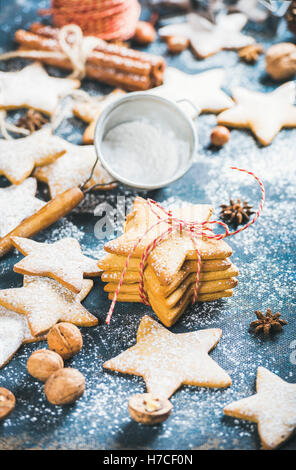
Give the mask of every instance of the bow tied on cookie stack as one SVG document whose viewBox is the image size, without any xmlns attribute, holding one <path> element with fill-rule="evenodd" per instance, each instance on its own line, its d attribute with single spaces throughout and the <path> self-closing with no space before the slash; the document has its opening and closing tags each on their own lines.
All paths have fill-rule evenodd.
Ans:
<svg viewBox="0 0 296 470">
<path fill-rule="evenodd" d="M 259 182 L 262 193 L 261 205 L 254 218 L 244 227 L 231 233 L 224 223 L 210 220 L 213 210 L 211 206 L 204 204 L 193 205 L 187 204 L 180 208 L 172 208 L 168 213 L 156 202 L 137 197 L 134 202 L 132 212 L 127 215 L 123 235 L 105 244 L 104 250 L 108 253 L 99 263 L 99 268 L 103 271 L 102 280 L 107 283 L 104 289 L 112 302 L 107 319 L 109 323 L 116 301 L 131 302 L 141 302 L 150 305 L 160 320 L 167 326 L 172 326 L 181 316 L 191 301 L 209 301 L 232 296 L 234 288 L 237 284 L 238 269 L 229 259 L 233 251 L 223 238 L 236 234 L 253 224 L 261 212 L 264 201 L 264 189 L 259 179 L 251 173 L 245 172 L 251 175 Z M 210 228 L 215 223 L 226 229 L 224 234 L 214 234 Z"/>
</svg>

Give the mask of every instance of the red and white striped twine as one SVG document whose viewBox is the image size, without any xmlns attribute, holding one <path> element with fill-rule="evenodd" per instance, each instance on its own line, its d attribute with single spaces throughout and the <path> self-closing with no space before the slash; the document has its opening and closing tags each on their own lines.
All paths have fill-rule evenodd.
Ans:
<svg viewBox="0 0 296 470">
<path fill-rule="evenodd" d="M 185 232 L 189 235 L 193 243 L 197 258 L 197 263 L 196 280 L 192 304 L 196 302 L 198 293 L 201 264 L 201 256 L 197 244 L 196 239 L 202 237 L 210 239 L 220 240 L 227 237 L 235 235 L 245 230 L 257 220 L 263 208 L 265 200 L 265 190 L 262 181 L 252 172 L 232 166 L 231 169 L 245 173 L 253 177 L 259 184 L 261 191 L 261 203 L 254 217 L 244 226 L 236 230 L 231 232 L 226 224 L 221 221 L 205 221 L 200 223 L 191 221 L 189 222 L 185 220 L 173 217 L 171 211 L 167 211 L 158 203 L 150 198 L 146 202 L 158 220 L 155 224 L 150 227 L 141 237 L 139 237 L 129 253 L 116 290 L 105 322 L 109 325 L 115 306 L 129 263 L 130 259 L 138 246 L 147 234 L 159 225 L 163 223 L 169 224 L 169 228 L 165 230 L 150 243 L 145 249 L 142 255 L 139 272 L 140 275 L 139 290 L 140 297 L 143 303 L 149 306 L 150 304 L 144 288 L 144 268 L 149 255 L 162 241 L 174 231 Z M 215 234 L 209 235 L 209 229 L 203 230 L 205 225 L 207 226 L 217 224 L 223 227 L 225 231 L 223 234 Z M 164 215 L 163 219 L 155 210 L 156 207 L 161 210 Z"/>
</svg>

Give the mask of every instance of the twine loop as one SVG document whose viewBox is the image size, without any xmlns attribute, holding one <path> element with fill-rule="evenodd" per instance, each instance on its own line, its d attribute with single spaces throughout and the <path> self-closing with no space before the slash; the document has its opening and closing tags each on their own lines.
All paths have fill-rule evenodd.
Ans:
<svg viewBox="0 0 296 470">
<path fill-rule="evenodd" d="M 196 303 L 198 294 L 201 264 L 201 257 L 197 241 L 202 237 L 209 239 L 221 240 L 227 237 L 235 235 L 249 228 L 259 217 L 264 205 L 265 197 L 265 190 L 262 181 L 252 172 L 232 166 L 231 169 L 245 173 L 251 176 L 258 182 L 261 192 L 261 202 L 259 207 L 253 218 L 244 226 L 234 231 L 230 231 L 229 227 L 223 222 L 218 220 L 198 222 L 190 221 L 172 216 L 172 212 L 165 210 L 159 203 L 149 198 L 146 203 L 158 220 L 141 236 L 137 240 L 127 256 L 126 262 L 123 270 L 109 310 L 105 321 L 109 325 L 115 306 L 130 260 L 136 249 L 141 242 L 150 232 L 161 224 L 165 223 L 170 226 L 153 240 L 145 249 L 141 257 L 139 273 L 140 277 L 139 288 L 139 293 L 142 303 L 149 306 L 150 304 L 144 286 L 144 270 L 149 255 L 157 246 L 174 232 L 185 233 L 191 238 L 197 259 L 196 279 L 192 303 Z M 210 227 L 215 224 L 221 226 L 225 231 L 220 234 L 215 234 Z M 162 212 L 163 218 L 156 210 L 156 208 Z"/>
<path fill-rule="evenodd" d="M 7 112 L 4 110 L 0 110 L 0 131 L 2 135 L 2 138 L 9 140 L 12 140 L 13 138 L 9 133 L 9 132 L 21 134 L 25 136 L 31 135 L 29 130 L 22 127 L 19 127 L 11 123 L 10 123 L 6 120 Z"/>
<path fill-rule="evenodd" d="M 98 38 L 93 36 L 88 36 L 84 37 L 81 28 L 75 24 L 69 24 L 62 27 L 59 31 L 58 38 L 59 44 L 64 54 L 70 61 L 74 71 L 69 76 L 69 78 L 73 78 L 81 80 L 86 76 L 86 62 L 90 54 L 96 47 L 103 42 Z"/>
</svg>

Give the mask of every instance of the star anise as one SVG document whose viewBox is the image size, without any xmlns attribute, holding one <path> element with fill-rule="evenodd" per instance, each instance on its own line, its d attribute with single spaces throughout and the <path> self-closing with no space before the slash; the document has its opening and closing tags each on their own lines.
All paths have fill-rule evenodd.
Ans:
<svg viewBox="0 0 296 470">
<path fill-rule="evenodd" d="M 42 128 L 41 127 L 48 122 L 48 119 L 45 117 L 39 112 L 35 110 L 31 109 L 29 109 L 25 115 L 18 120 L 17 125 L 18 127 L 22 127 L 29 130 L 31 134 L 32 133 L 37 130 Z"/>
<path fill-rule="evenodd" d="M 246 224 L 249 220 L 249 218 L 254 212 L 251 210 L 253 206 L 251 206 L 245 201 L 241 202 L 238 198 L 236 202 L 231 199 L 229 205 L 224 204 L 220 206 L 221 208 L 220 218 L 228 224 L 232 225 L 235 227 L 242 224 Z"/>
<path fill-rule="evenodd" d="M 258 319 L 250 323 L 250 327 L 255 328 L 254 333 L 258 334 L 263 332 L 266 337 L 271 331 L 277 332 L 281 332 L 284 325 L 287 325 L 287 321 L 280 319 L 280 314 L 279 312 L 272 314 L 271 308 L 267 308 L 265 316 L 261 311 L 257 310 L 255 312 L 257 318 Z"/>
<path fill-rule="evenodd" d="M 255 63 L 258 59 L 259 55 L 263 53 L 264 52 L 263 47 L 259 44 L 254 44 L 242 48 L 238 51 L 238 55 L 240 59 L 248 63 Z"/>
</svg>

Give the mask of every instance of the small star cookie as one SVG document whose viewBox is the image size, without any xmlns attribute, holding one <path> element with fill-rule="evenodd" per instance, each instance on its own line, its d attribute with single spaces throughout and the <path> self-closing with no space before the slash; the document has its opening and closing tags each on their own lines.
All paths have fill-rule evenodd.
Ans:
<svg viewBox="0 0 296 470">
<path fill-rule="evenodd" d="M 218 364 L 209 357 L 208 352 L 216 346 L 222 335 L 222 331 L 218 329 L 199 330 L 192 333 L 174 334 L 153 320 L 148 316 L 144 316 L 139 326 L 136 345 L 128 349 L 104 364 L 104 368 L 119 372 L 141 376 L 144 378 L 148 392 L 160 398 L 168 398 L 182 385 L 189 385 L 207 387 L 227 387 L 231 385 L 231 378 Z"/>
<path fill-rule="evenodd" d="M 49 76 L 40 63 L 36 62 L 19 71 L 13 72 L 6 72 L 0 71 L 0 108 L 8 109 L 27 108 L 33 108 L 50 115 L 54 112 L 61 97 L 72 92 L 72 91 L 80 86 L 80 81 L 67 78 L 58 78 Z"/>
<path fill-rule="evenodd" d="M 46 339 L 45 336 L 36 337 L 31 334 L 26 317 L 25 316 L 9 310 L 3 307 L 0 307 L 0 368 L 7 364 L 19 348 L 24 344 Z"/>
<path fill-rule="evenodd" d="M 188 74 L 172 67 L 168 67 L 165 72 L 164 84 L 160 86 L 147 91 L 147 93 L 154 94 L 175 101 L 186 99 L 184 103 L 180 104 L 189 115 L 193 118 L 197 116 L 199 112 L 207 112 L 218 113 L 233 106 L 233 100 L 225 93 L 221 89 L 222 84 L 225 76 L 225 71 L 222 69 L 214 69 L 197 74 Z M 196 111 L 192 106 L 197 107 Z M 186 103 L 187 99 L 190 103 Z"/>
<path fill-rule="evenodd" d="M 236 104 L 232 109 L 222 112 L 218 117 L 218 123 L 226 126 L 251 129 L 261 144 L 265 146 L 270 144 L 274 138 L 280 131 L 283 127 L 296 127 L 296 106 L 294 106 L 295 98 L 295 84 L 291 81 L 282 85 L 270 93 L 263 93 L 251 91 L 240 87 L 233 89 L 232 94 Z"/>
<path fill-rule="evenodd" d="M 51 131 L 50 127 L 46 127 L 29 136 L 20 139 L 10 140 L 0 139 L 0 175 L 4 175 L 8 180 L 14 184 L 20 184 L 31 174 L 35 166 L 41 166 L 50 164 L 66 152 L 63 139 L 53 135 Z"/>
<path fill-rule="evenodd" d="M 296 384 L 292 384 L 285 381 L 275 374 L 260 366 L 257 371 L 256 394 L 247 398 L 231 403 L 224 408 L 224 413 L 229 416 L 258 423 L 258 430 L 264 449 L 273 449 L 279 446 L 290 437 L 296 428 Z"/>
<path fill-rule="evenodd" d="M 14 266 L 14 271 L 26 275 L 31 275 L 46 276 L 54 279 L 75 293 L 79 293 L 83 286 L 83 276 L 91 277 L 100 275 L 100 271 L 96 261 L 82 254 L 79 242 L 73 238 L 64 238 L 52 244 L 40 243 L 26 238 L 16 237 L 11 237 L 13 244 L 26 257 Z"/>
<path fill-rule="evenodd" d="M 159 35 L 164 38 L 175 36 L 184 37 L 190 40 L 191 47 L 197 56 L 202 59 L 212 55 L 224 49 L 236 50 L 254 43 L 255 41 L 253 37 L 242 34 L 241 31 L 247 22 L 247 17 L 243 14 L 219 15 L 215 24 L 195 13 L 192 13 L 187 16 L 187 21 L 183 23 L 171 24 L 159 29 Z"/>
<path fill-rule="evenodd" d="M 81 305 L 81 301 L 91 291 L 94 282 L 90 280 L 83 280 L 83 290 L 76 295 L 72 292 L 61 285 L 56 281 L 46 277 L 30 276 L 24 276 L 24 282 L 23 287 L 0 290 L 0 305 L 15 312 L 26 315 L 31 332 L 34 336 L 42 334 L 48 330 L 59 321 L 64 321 L 72 323 L 79 326 L 93 326 L 98 324 L 97 318 L 90 313 Z"/>
<path fill-rule="evenodd" d="M 15 186 L 11 186 L 3 188 L 0 188 L 0 238 L 5 236 L 15 228 L 24 220 L 40 210 L 46 203 L 36 198 L 35 196 L 37 189 L 37 183 L 35 178 L 27 178 L 22 184 Z"/>
<path fill-rule="evenodd" d="M 64 141 L 68 152 L 55 162 L 49 165 L 41 167 L 36 169 L 35 175 L 38 180 L 48 183 L 52 199 L 53 198 L 70 188 L 83 184 L 88 178 L 95 162 L 96 156 L 94 145 L 85 146 L 75 145 Z M 106 184 L 103 189 L 110 189 L 114 186 L 113 179 L 98 161 L 92 180 L 91 178 L 86 188 L 88 188 L 95 184 Z"/>
<path fill-rule="evenodd" d="M 115 89 L 110 93 L 106 95 L 99 97 L 88 96 L 86 101 L 82 101 L 80 100 L 75 103 L 73 107 L 73 112 L 75 116 L 81 119 L 89 124 L 85 130 L 83 136 L 83 144 L 93 144 L 94 140 L 94 134 L 97 121 L 99 117 L 107 106 L 113 102 L 114 102 L 126 94 L 126 92 L 120 89 Z"/>
</svg>

